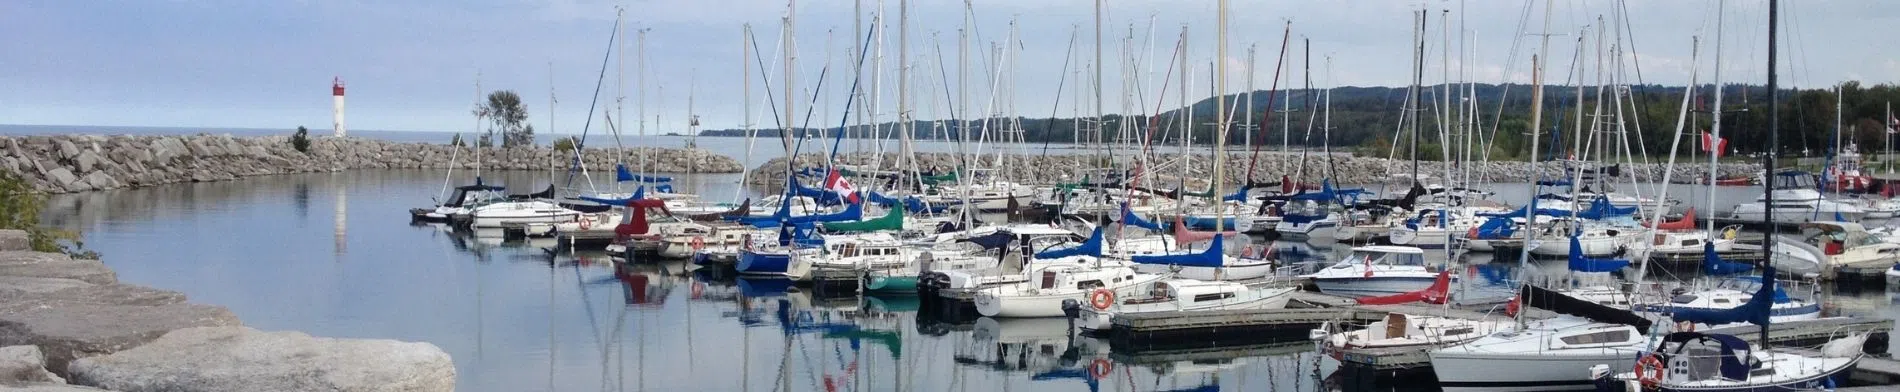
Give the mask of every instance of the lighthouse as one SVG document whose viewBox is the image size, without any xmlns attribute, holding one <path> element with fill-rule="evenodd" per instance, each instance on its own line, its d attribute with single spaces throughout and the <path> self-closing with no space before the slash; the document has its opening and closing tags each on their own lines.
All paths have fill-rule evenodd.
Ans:
<svg viewBox="0 0 1900 392">
<path fill-rule="evenodd" d="M 333 79 L 333 136 L 340 138 L 346 136 L 346 132 L 344 120 L 344 103 L 345 87 L 343 82 L 338 77 Z"/>
</svg>

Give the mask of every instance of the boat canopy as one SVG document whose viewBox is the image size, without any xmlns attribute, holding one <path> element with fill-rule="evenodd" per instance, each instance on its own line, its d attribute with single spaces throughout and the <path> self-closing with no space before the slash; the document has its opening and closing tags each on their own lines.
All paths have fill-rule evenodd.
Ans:
<svg viewBox="0 0 1900 392">
<path fill-rule="evenodd" d="M 1622 269 L 1630 265 L 1630 260 L 1622 259 L 1591 258 L 1583 255 L 1580 240 L 1573 234 L 1569 239 L 1570 248 L 1568 262 L 1569 269 L 1574 272 L 1608 272 Z"/>
<path fill-rule="evenodd" d="M 1137 263 L 1185 266 L 1190 267 L 1220 267 L 1224 265 L 1223 242 L 1222 237 L 1216 236 L 1207 248 L 1200 252 L 1193 252 L 1181 254 L 1153 255 L 1136 255 L 1131 257 L 1132 261 Z"/>
<path fill-rule="evenodd" d="M 1103 232 L 1102 228 L 1098 226 L 1093 231 L 1090 237 L 1079 245 L 1065 248 L 1045 250 L 1034 255 L 1034 259 L 1048 259 L 1078 256 L 1084 256 L 1101 257 L 1103 249 Z"/>
<path fill-rule="evenodd" d="M 1501 239 L 1510 238 L 1515 234 L 1516 226 L 1508 217 L 1490 217 L 1475 228 L 1472 237 L 1479 239 Z"/>
<path fill-rule="evenodd" d="M 1704 344 L 1712 342 L 1719 346 L 1719 373 L 1722 378 L 1733 380 L 1747 380 L 1750 374 L 1751 366 L 1741 359 L 1750 357 L 1748 353 L 1751 348 L 1745 340 L 1732 335 L 1695 332 L 1673 332 L 1666 336 L 1657 350 L 1672 355 L 1689 355 L 1688 346 L 1692 343 Z M 1710 359 L 1703 355 L 1693 355 L 1685 358 L 1694 361 Z M 1676 345 L 1672 351 L 1669 347 L 1670 343 Z M 1698 379 L 1714 378 L 1705 376 Z M 1738 351 L 1743 353 L 1738 356 Z"/>
<path fill-rule="evenodd" d="M 1704 248 L 1705 260 L 1703 266 L 1703 271 L 1705 275 L 1719 276 L 1726 275 L 1732 275 L 1747 272 L 1753 270 L 1753 265 L 1748 263 L 1740 263 L 1727 261 L 1722 259 L 1715 249 L 1712 241 L 1704 241 Z"/>
<path fill-rule="evenodd" d="M 985 250 L 991 250 L 1000 249 L 1006 246 L 1015 239 L 1015 233 L 1005 230 L 1000 230 L 981 236 L 957 239 L 956 242 L 966 242 L 975 244 L 980 246 Z"/>
</svg>

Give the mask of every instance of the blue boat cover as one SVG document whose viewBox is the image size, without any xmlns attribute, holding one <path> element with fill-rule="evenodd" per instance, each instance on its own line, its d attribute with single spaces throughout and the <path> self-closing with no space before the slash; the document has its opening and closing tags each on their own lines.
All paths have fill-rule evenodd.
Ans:
<svg viewBox="0 0 1900 392">
<path fill-rule="evenodd" d="M 1192 230 L 1214 230 L 1217 221 L 1216 218 L 1209 218 L 1189 216 L 1184 216 L 1182 220 L 1183 224 L 1188 228 Z M 1234 217 L 1224 217 L 1219 219 L 1220 226 L 1228 230 L 1233 230 L 1237 225 Z"/>
<path fill-rule="evenodd" d="M 1201 252 L 1195 253 L 1156 255 L 1137 255 L 1130 257 L 1133 262 L 1145 264 L 1154 264 L 1173 265 L 1193 267 L 1220 267 L 1224 265 L 1222 245 L 1223 241 L 1222 236 L 1215 236 L 1209 247 Z"/>
<path fill-rule="evenodd" d="M 1065 248 L 1045 250 L 1037 253 L 1032 257 L 1035 259 L 1048 259 L 1078 256 L 1086 256 L 1101 257 L 1103 249 L 1103 232 L 1102 228 L 1098 226 L 1094 230 L 1089 238 L 1079 245 Z"/>
<path fill-rule="evenodd" d="M 643 182 L 650 183 L 669 182 L 673 180 L 669 177 L 653 176 L 645 176 L 631 173 L 624 164 L 616 164 L 616 182 Z"/>
<path fill-rule="evenodd" d="M 1285 222 L 1295 224 L 1301 224 L 1308 223 L 1326 218 L 1328 214 L 1309 215 L 1293 213 L 1289 213 L 1282 216 L 1282 221 Z"/>
<path fill-rule="evenodd" d="M 1730 262 L 1723 260 L 1715 250 L 1712 242 L 1705 242 L 1704 247 L 1705 260 L 1703 266 L 1703 272 L 1707 275 L 1721 276 L 1722 275 L 1732 275 L 1747 272 L 1753 270 L 1753 265 L 1748 263 L 1742 263 Z"/>
<path fill-rule="evenodd" d="M 871 203 L 875 204 L 879 206 L 888 207 L 902 203 L 898 199 L 887 196 L 874 191 L 866 192 L 867 197 L 866 200 Z"/>
<path fill-rule="evenodd" d="M 1241 202 L 1246 200 L 1246 196 L 1252 187 L 1250 183 L 1249 185 L 1244 185 L 1235 192 L 1222 198 L 1223 201 L 1232 201 Z"/>
<path fill-rule="evenodd" d="M 1583 256 L 1579 239 L 1574 235 L 1570 237 L 1569 269 L 1574 272 L 1606 272 L 1619 270 L 1628 266 L 1632 262 L 1622 259 L 1608 259 L 1590 258 Z"/>
<path fill-rule="evenodd" d="M 1763 278 L 1763 282 L 1747 302 L 1735 308 L 1706 310 L 1698 309 L 1677 309 L 1671 317 L 1677 321 L 1686 321 L 1711 325 L 1718 325 L 1745 322 L 1763 326 L 1769 325 L 1777 284 L 1772 278 Z M 1762 277 L 1774 277 L 1775 269 L 1771 263 L 1762 267 Z"/>
<path fill-rule="evenodd" d="M 1503 217 L 1490 217 L 1483 222 L 1477 227 L 1476 234 L 1476 239 L 1498 239 L 1509 238 L 1513 236 L 1515 232 L 1515 225 L 1509 218 Z"/>
<path fill-rule="evenodd" d="M 1568 180 L 1541 180 L 1537 181 L 1537 185 L 1542 186 L 1568 186 L 1572 185 L 1572 182 Z"/>
<path fill-rule="evenodd" d="M 1154 222 L 1142 218 L 1138 215 L 1133 213 L 1132 210 L 1127 202 L 1121 202 L 1122 217 L 1121 221 L 1123 225 L 1138 227 L 1156 231 L 1163 231 L 1162 226 Z"/>
<path fill-rule="evenodd" d="M 1577 213 L 1578 217 L 1586 219 L 1599 220 L 1623 216 L 1628 216 L 1634 214 L 1638 209 L 1638 207 L 1616 207 L 1609 202 L 1607 198 L 1600 197 L 1591 201 L 1590 206 L 1585 210 Z"/>
</svg>

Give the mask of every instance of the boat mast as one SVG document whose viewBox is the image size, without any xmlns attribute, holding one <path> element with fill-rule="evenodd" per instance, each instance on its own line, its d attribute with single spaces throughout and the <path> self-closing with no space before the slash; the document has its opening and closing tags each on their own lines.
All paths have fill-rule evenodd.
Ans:
<svg viewBox="0 0 1900 392">
<path fill-rule="evenodd" d="M 746 130 L 747 140 L 745 158 L 748 163 L 752 156 L 753 144 L 756 134 L 750 102 L 751 83 L 749 79 L 752 59 L 751 55 L 752 37 L 750 23 L 742 26 L 742 104 L 742 114 L 743 122 L 742 127 Z M 752 170 L 741 170 L 741 177 L 740 186 L 735 189 L 734 199 L 739 199 L 743 197 L 745 190 L 745 185 L 750 183 L 749 175 Z"/>
<path fill-rule="evenodd" d="M 1766 156 L 1764 187 L 1764 223 L 1769 226 L 1767 240 L 1763 244 L 1763 259 L 1766 264 L 1774 253 L 1773 248 L 1781 228 L 1773 222 L 1775 206 L 1774 195 L 1777 159 L 1779 152 L 1778 136 L 1779 132 L 1779 102 L 1778 85 L 1776 77 L 1776 46 L 1778 7 L 1778 0 L 1769 0 L 1768 23 L 1767 80 L 1769 115 L 1768 150 Z M 1768 347 L 1769 326 L 1765 323 L 1760 326 L 1760 336 L 1759 341 L 1765 351 Z M 1773 276 L 1763 276 L 1764 283 L 1771 288 L 1775 285 Z"/>
<path fill-rule="evenodd" d="M 1419 18 L 1416 26 L 1415 37 L 1417 48 L 1414 61 L 1415 68 L 1414 79 L 1411 89 L 1411 101 L 1414 106 L 1410 117 L 1411 123 L 1411 137 L 1409 149 L 1412 162 L 1411 174 L 1414 185 L 1421 184 L 1420 176 L 1419 159 L 1417 155 L 1417 144 L 1420 136 L 1418 114 L 1422 112 L 1422 103 L 1420 94 L 1424 64 L 1425 46 L 1424 32 L 1428 18 L 1427 10 L 1421 9 L 1418 14 Z"/>
<path fill-rule="evenodd" d="M 1715 193 L 1714 189 L 1717 179 L 1718 159 L 1724 149 L 1720 145 L 1723 113 L 1722 108 L 1724 93 L 1721 76 L 1723 67 L 1721 61 L 1724 38 L 1723 34 L 1725 15 L 1725 7 L 1726 1 L 1718 1 L 1718 15 L 1714 57 L 1716 65 L 1713 76 L 1713 84 L 1715 89 L 1713 106 L 1709 108 L 1711 115 L 1712 125 L 1704 147 L 1708 149 L 1709 169 L 1707 185 L 1711 188 L 1707 195 L 1708 209 L 1707 230 L 1712 239 L 1715 232 Z"/>
<path fill-rule="evenodd" d="M 1532 99 L 1530 129 L 1529 165 L 1531 173 L 1529 182 L 1530 200 L 1524 214 L 1525 226 L 1524 243 L 1519 252 L 1519 271 L 1526 271 L 1530 258 L 1530 243 L 1534 237 L 1535 218 L 1539 189 L 1538 183 L 1542 177 L 1537 166 L 1544 101 L 1542 59 L 1547 58 L 1549 46 L 1549 22 L 1552 13 L 1551 0 L 1546 0 L 1545 10 L 1539 55 L 1534 55 L 1531 59 Z M 1519 329 L 1524 328 L 1524 311 L 1519 310 L 1514 317 Z M 1520 282 L 1528 275 L 1520 272 Z"/>
<path fill-rule="evenodd" d="M 1226 116 L 1228 110 L 1224 92 L 1226 81 L 1227 63 L 1227 22 L 1228 0 L 1219 0 L 1217 6 L 1219 17 L 1217 32 L 1216 78 L 1215 82 L 1216 112 L 1217 121 L 1213 165 L 1213 183 L 1214 191 L 1212 195 L 1216 213 L 1215 218 L 1215 232 L 1217 236 L 1225 230 L 1224 222 L 1226 214 L 1224 199 L 1225 165 L 1227 129 L 1229 122 Z"/>
</svg>

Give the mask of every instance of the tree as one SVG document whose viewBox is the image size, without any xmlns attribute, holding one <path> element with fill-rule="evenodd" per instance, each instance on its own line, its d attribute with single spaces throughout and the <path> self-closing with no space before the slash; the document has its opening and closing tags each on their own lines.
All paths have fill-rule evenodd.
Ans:
<svg viewBox="0 0 1900 392">
<path fill-rule="evenodd" d="M 27 231 L 29 246 L 34 251 L 64 253 L 75 258 L 98 259 L 97 252 L 84 249 L 84 245 L 79 235 L 75 232 L 42 226 L 39 220 L 40 213 L 45 204 L 45 196 L 31 188 L 30 184 L 21 178 L 8 171 L 0 170 L 0 229 L 17 229 Z"/>
<path fill-rule="evenodd" d="M 299 126 L 296 131 L 291 137 L 289 142 L 294 149 L 300 152 L 307 153 L 310 145 L 310 141 L 308 137 L 307 127 Z"/>
<path fill-rule="evenodd" d="M 488 95 L 486 103 L 478 109 L 478 115 L 489 119 L 491 126 L 487 131 L 486 137 L 492 137 L 498 130 L 502 135 L 503 147 L 530 146 L 534 144 L 533 126 L 525 124 L 528 116 L 525 106 L 518 94 L 510 90 L 499 90 Z"/>
<path fill-rule="evenodd" d="M 552 142 L 552 146 L 556 151 L 565 152 L 571 152 L 575 147 L 578 141 L 576 137 L 572 136 L 558 138 Z"/>
<path fill-rule="evenodd" d="M 449 143 L 450 146 L 458 147 L 466 145 L 459 133 L 455 133 Z"/>
</svg>

